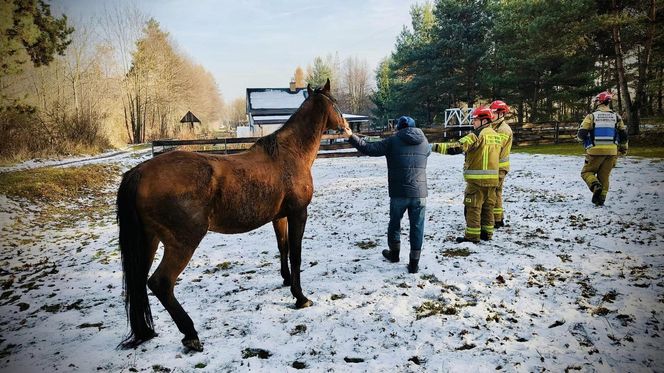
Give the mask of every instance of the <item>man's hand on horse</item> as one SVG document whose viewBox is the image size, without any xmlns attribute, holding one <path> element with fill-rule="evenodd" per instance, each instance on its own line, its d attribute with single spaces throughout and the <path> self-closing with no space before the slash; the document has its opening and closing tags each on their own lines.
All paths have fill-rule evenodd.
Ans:
<svg viewBox="0 0 664 373">
<path fill-rule="evenodd" d="M 348 125 L 347 127 L 343 128 L 342 133 L 346 138 L 349 138 L 353 133 L 350 127 Z"/>
</svg>

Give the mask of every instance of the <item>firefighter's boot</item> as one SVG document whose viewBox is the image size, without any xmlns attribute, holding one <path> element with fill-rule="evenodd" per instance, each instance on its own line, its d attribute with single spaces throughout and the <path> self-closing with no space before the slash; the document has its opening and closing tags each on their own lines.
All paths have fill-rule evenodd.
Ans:
<svg viewBox="0 0 664 373">
<path fill-rule="evenodd" d="M 602 185 L 599 181 L 594 181 L 596 182 L 593 182 L 590 188 L 593 194 L 592 197 L 592 203 L 596 205 L 600 206 L 602 201 L 601 202 Z"/>
<path fill-rule="evenodd" d="M 456 243 L 460 243 L 467 242 L 475 243 L 475 244 L 479 243 L 479 240 L 472 240 L 465 237 L 457 237 L 455 240 Z"/>
<path fill-rule="evenodd" d="M 605 201 L 606 197 L 602 195 L 601 195 L 598 200 L 598 201 L 597 205 L 600 206 L 604 206 Z"/>
</svg>

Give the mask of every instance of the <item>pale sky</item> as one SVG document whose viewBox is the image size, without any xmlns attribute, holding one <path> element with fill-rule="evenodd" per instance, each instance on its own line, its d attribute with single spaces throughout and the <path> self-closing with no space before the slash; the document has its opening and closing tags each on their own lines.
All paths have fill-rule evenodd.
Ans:
<svg viewBox="0 0 664 373">
<path fill-rule="evenodd" d="M 307 0 L 238 0 L 234 1 L 192 0 L 146 0 L 131 2 L 158 21 L 163 29 L 168 32 L 179 47 L 191 58 L 213 74 L 226 102 L 245 95 L 246 88 L 270 87 L 287 87 L 296 67 L 300 66 L 304 69 L 313 62 L 314 57 L 337 53 L 341 61 L 348 57 L 356 57 L 367 62 L 372 75 L 381 59 L 387 56 L 393 51 L 396 38 L 404 25 L 410 26 L 410 6 L 423 0 L 329 0 L 325 1 Z M 76 0 L 56 0 L 53 5 L 55 10 L 63 10 L 72 19 L 89 18 L 104 9 L 104 1 Z M 131 0 L 116 0 L 124 5 Z"/>
</svg>

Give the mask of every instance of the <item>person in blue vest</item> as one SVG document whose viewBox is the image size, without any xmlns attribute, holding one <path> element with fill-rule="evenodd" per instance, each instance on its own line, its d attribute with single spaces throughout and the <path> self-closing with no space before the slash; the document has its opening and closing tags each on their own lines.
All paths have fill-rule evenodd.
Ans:
<svg viewBox="0 0 664 373">
<path fill-rule="evenodd" d="M 585 162 L 580 175 L 592 193 L 592 202 L 597 206 L 603 206 L 609 189 L 609 176 L 616 163 L 618 154 L 626 155 L 628 147 L 628 137 L 626 128 L 621 117 L 610 108 L 612 97 L 611 92 L 605 91 L 597 95 L 594 101 L 597 106 L 594 111 L 586 116 L 580 126 L 577 135 L 578 139 L 583 143 L 586 150 Z"/>
<path fill-rule="evenodd" d="M 423 244 L 426 200 L 428 192 L 426 171 L 427 159 L 431 152 L 428 141 L 423 132 L 415 126 L 415 120 L 408 116 L 402 116 L 397 121 L 395 133 L 379 142 L 370 143 L 352 133 L 349 127 L 345 129 L 345 134 L 349 139 L 349 143 L 362 153 L 371 156 L 386 156 L 388 171 L 388 190 L 390 198 L 390 217 L 388 227 L 388 249 L 382 251 L 382 255 L 389 261 L 394 263 L 399 261 L 401 242 L 400 238 L 401 228 L 401 219 L 407 210 L 410 226 L 409 238 L 410 248 L 409 263 L 407 267 L 409 273 L 417 273 L 419 269 L 419 260 Z"/>
</svg>

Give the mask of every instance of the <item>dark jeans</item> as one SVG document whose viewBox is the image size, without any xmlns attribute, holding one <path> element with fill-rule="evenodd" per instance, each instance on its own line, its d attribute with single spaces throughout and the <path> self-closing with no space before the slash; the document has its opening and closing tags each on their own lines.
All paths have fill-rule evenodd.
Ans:
<svg viewBox="0 0 664 373">
<path fill-rule="evenodd" d="M 391 198 L 390 203 L 390 219 L 388 227 L 388 243 L 400 243 L 400 238 L 401 228 L 400 223 L 405 211 L 408 210 L 408 214 L 410 225 L 410 248 L 411 252 L 416 251 L 418 256 L 423 244 L 426 198 Z"/>
</svg>

